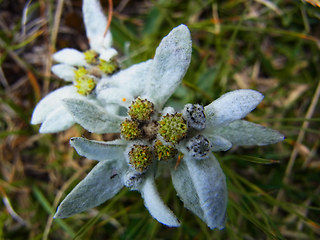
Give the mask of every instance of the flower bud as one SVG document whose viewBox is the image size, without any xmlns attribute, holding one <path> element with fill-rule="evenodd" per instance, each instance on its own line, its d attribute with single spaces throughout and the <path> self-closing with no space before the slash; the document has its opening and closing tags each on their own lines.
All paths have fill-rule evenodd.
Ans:
<svg viewBox="0 0 320 240">
<path fill-rule="evenodd" d="M 132 119 L 140 121 L 146 121 L 150 120 L 151 115 L 154 111 L 154 104 L 146 99 L 143 100 L 139 97 L 134 100 L 129 108 L 128 114 Z"/>
<path fill-rule="evenodd" d="M 130 150 L 128 154 L 129 158 L 129 164 L 138 172 L 144 172 L 149 166 L 152 162 L 153 156 L 151 147 L 146 145 L 138 145 L 134 144 Z"/>
<path fill-rule="evenodd" d="M 187 122 L 189 127 L 191 127 L 198 130 L 202 130 L 205 129 L 206 123 L 206 118 L 204 112 L 204 108 L 202 105 L 196 104 L 186 104 L 183 111 L 183 115 Z"/>
<path fill-rule="evenodd" d="M 99 54 L 94 50 L 90 49 L 92 50 L 89 50 L 85 52 L 84 51 L 84 56 L 85 60 L 88 64 L 95 65 L 98 63 L 98 58 Z"/>
<path fill-rule="evenodd" d="M 189 140 L 187 144 L 187 149 L 191 155 L 194 159 L 199 160 L 205 159 L 210 152 L 212 147 L 211 143 L 210 142 L 207 138 L 202 135 L 197 135 Z"/>
<path fill-rule="evenodd" d="M 160 140 L 157 140 L 154 145 L 154 150 L 155 154 L 160 161 L 165 160 L 165 161 L 174 158 L 177 154 L 178 153 L 177 149 L 172 146 L 163 144 Z"/>
<path fill-rule="evenodd" d="M 181 113 L 176 113 L 174 114 L 168 114 L 162 117 L 162 118 L 159 122 L 158 121 L 159 125 L 158 133 L 162 136 L 165 141 L 175 144 L 177 143 L 186 136 L 187 132 L 187 125 Z"/>
<path fill-rule="evenodd" d="M 120 127 L 121 131 L 121 135 L 124 139 L 129 140 L 133 140 L 138 138 L 142 136 L 142 132 L 140 128 L 139 127 L 139 123 L 136 121 L 131 120 L 127 119 L 126 119 L 121 123 Z"/>
<path fill-rule="evenodd" d="M 119 68 L 118 64 L 116 60 L 112 59 L 109 61 L 104 60 L 100 58 L 100 62 L 98 66 L 100 70 L 104 73 L 108 75 L 110 75 L 117 71 Z"/>
</svg>

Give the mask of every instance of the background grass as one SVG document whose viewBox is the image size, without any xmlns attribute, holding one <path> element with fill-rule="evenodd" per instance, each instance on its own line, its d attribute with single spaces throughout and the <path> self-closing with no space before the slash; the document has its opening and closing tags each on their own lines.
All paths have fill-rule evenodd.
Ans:
<svg viewBox="0 0 320 240">
<path fill-rule="evenodd" d="M 207 104 L 227 91 L 242 88 L 256 89 L 264 94 L 265 98 L 255 111 L 248 115 L 247 119 L 281 131 L 287 137 L 284 142 L 270 146 L 233 148 L 227 152 L 216 154 L 227 177 L 229 196 L 227 225 L 223 231 L 211 231 L 205 224 L 183 207 L 171 184 L 170 176 L 164 174 L 157 182 L 161 195 L 183 223 L 179 229 L 170 229 L 160 224 L 149 215 L 139 194 L 123 189 L 116 197 L 97 208 L 63 220 L 53 220 L 52 216 L 59 202 L 85 175 L 93 165 L 92 161 L 79 157 L 68 144 L 70 137 L 85 136 L 94 139 L 107 139 L 111 136 L 90 134 L 77 126 L 58 134 L 38 134 L 38 126 L 30 125 L 31 114 L 38 101 L 49 92 L 63 85 L 62 81 L 50 73 L 52 63 L 51 54 L 66 46 L 86 51 L 88 45 L 83 26 L 80 0 L 33 0 L 29 5 L 23 0 L 12 1 L 0 0 L 0 162 L 0 191 L 2 200 L 0 215 L 0 239 L 320 239 L 320 189 L 319 128 L 320 116 L 318 100 L 320 92 L 319 84 L 320 10 L 316 5 L 320 1 L 254 0 L 250 1 L 238 0 L 221 1 L 189 0 L 132 1 L 128 0 L 114 1 L 114 14 L 111 28 L 114 38 L 114 45 L 119 50 L 123 67 L 151 58 L 158 43 L 174 27 L 184 22 L 191 29 L 193 44 L 192 62 L 181 86 L 167 103 L 180 109 L 186 102 Z M 106 10 L 108 5 L 102 2 Z"/>
</svg>

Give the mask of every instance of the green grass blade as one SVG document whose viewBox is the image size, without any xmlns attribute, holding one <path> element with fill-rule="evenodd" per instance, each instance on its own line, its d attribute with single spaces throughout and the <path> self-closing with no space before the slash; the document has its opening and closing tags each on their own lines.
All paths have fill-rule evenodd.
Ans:
<svg viewBox="0 0 320 240">
<path fill-rule="evenodd" d="M 51 206 L 49 202 L 37 186 L 33 186 L 32 188 L 33 192 L 34 195 L 43 208 L 45 209 L 47 213 L 53 217 L 55 211 Z M 74 232 L 63 220 L 59 219 L 55 219 L 54 221 L 59 225 L 72 237 L 76 234 Z"/>
</svg>

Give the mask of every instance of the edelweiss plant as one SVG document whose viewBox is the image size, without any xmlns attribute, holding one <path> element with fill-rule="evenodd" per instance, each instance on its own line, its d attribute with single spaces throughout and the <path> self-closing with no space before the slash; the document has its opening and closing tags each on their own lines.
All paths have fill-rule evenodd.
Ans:
<svg viewBox="0 0 320 240">
<path fill-rule="evenodd" d="M 185 207 L 202 219 L 212 229 L 222 229 L 225 225 L 227 201 L 228 197 L 225 176 L 212 152 L 225 151 L 236 145 L 265 145 L 282 141 L 284 137 L 276 131 L 241 119 L 254 109 L 263 98 L 262 94 L 253 90 L 237 90 L 225 94 L 205 107 L 197 104 L 187 104 L 181 112 L 169 107 L 164 107 L 165 103 L 179 85 L 187 70 L 191 59 L 191 39 L 189 29 L 184 25 L 180 25 L 172 30 L 161 42 L 156 51 L 154 58 L 111 75 L 100 75 L 94 90 L 95 101 L 89 97 L 67 96 L 61 100 L 61 107 L 70 115 L 73 122 L 77 122 L 90 132 L 99 133 L 120 133 L 122 138 L 108 142 L 87 140 L 83 138 L 71 138 L 70 143 L 80 155 L 99 162 L 85 178 L 70 192 L 57 209 L 55 218 L 65 218 L 99 205 L 116 195 L 124 186 L 140 192 L 145 204 L 151 215 L 161 223 L 171 227 L 177 227 L 181 224 L 174 214 L 162 201 L 156 188 L 155 179 L 160 173 L 159 169 L 167 168 L 171 173 L 173 185 Z M 41 111 L 38 106 L 35 111 Z"/>
<path fill-rule="evenodd" d="M 61 50 L 53 55 L 53 59 L 61 64 L 52 66 L 52 72 L 64 80 L 73 84 L 62 87 L 52 92 L 39 102 L 33 113 L 31 123 L 36 124 L 42 123 L 40 130 L 41 133 L 51 133 L 65 130 L 74 124 L 75 122 L 71 115 L 64 106 L 62 100 L 66 98 L 72 98 L 89 100 L 94 104 L 99 104 L 96 98 L 95 91 L 96 85 L 102 77 L 113 74 L 119 68 L 115 58 L 118 52 L 111 47 L 112 39 L 111 33 L 104 34 L 107 24 L 106 18 L 101 9 L 99 1 L 83 0 L 83 13 L 86 32 L 90 45 L 90 49 L 85 52 L 81 52 L 75 49 L 67 48 Z"/>
</svg>

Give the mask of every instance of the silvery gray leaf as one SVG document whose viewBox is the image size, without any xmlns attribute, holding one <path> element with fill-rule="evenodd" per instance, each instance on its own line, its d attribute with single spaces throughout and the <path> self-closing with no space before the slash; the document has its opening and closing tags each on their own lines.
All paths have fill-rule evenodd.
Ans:
<svg viewBox="0 0 320 240">
<path fill-rule="evenodd" d="M 42 123 L 46 119 L 48 115 L 54 111 L 54 110 L 59 107 L 63 105 L 62 104 L 61 100 L 65 98 L 85 98 L 85 97 L 77 93 L 76 88 L 72 85 L 68 85 L 70 86 L 65 86 L 55 90 L 46 96 L 38 103 L 33 112 L 31 122 L 33 124 L 37 124 Z"/>
<path fill-rule="evenodd" d="M 205 107 L 205 111 L 207 126 L 209 128 L 214 128 L 220 125 L 229 123 L 229 122 L 243 118 L 250 112 L 261 102 L 263 98 L 262 94 L 254 90 L 246 89 L 240 89 L 242 90 L 237 90 L 229 92 L 225 94 Z"/>
<path fill-rule="evenodd" d="M 155 185 L 153 177 L 148 176 L 142 186 L 140 191 L 142 196 L 144 199 L 145 206 L 149 211 L 152 216 L 153 217 L 158 221 L 161 223 L 170 227 L 179 227 L 180 225 L 179 221 L 178 220 L 171 210 L 165 205 L 160 197 Z"/>
<path fill-rule="evenodd" d="M 77 123 L 78 123 L 87 130 L 94 133 L 111 133 L 120 132 L 120 124 L 122 119 L 115 115 L 111 114 L 107 112 L 101 107 L 88 101 L 89 100 L 71 99 L 68 98 L 63 100 L 65 106 L 72 115 Z"/>
<path fill-rule="evenodd" d="M 110 30 L 104 37 L 107 24 L 107 19 L 103 12 L 101 8 L 100 1 L 98 0 L 84 0 L 82 9 L 86 31 L 89 42 L 91 48 L 100 53 L 104 47 L 106 49 L 111 47 L 112 42 L 112 38 Z"/>
<path fill-rule="evenodd" d="M 70 139 L 70 144 L 74 147 L 78 154 L 92 160 L 103 161 L 113 159 L 119 159 L 124 158 L 124 152 L 127 143 L 123 140 L 118 140 L 103 142 L 105 141 L 99 141 L 89 140 L 84 138 L 78 137 L 74 137 Z"/>
<path fill-rule="evenodd" d="M 74 66 L 84 66 L 87 64 L 83 53 L 75 49 L 69 48 L 65 48 L 53 54 L 53 59 L 58 62 L 61 63 Z"/>
<path fill-rule="evenodd" d="M 212 229 L 216 228 L 220 229 L 224 228 L 228 195 L 225 176 L 218 162 L 211 152 L 208 158 L 200 161 L 193 159 L 186 154 L 177 168 L 171 170 L 172 181 L 178 195 L 184 204 L 184 206 L 199 217 Z"/>
<path fill-rule="evenodd" d="M 215 130 L 215 134 L 227 139 L 234 145 L 244 146 L 257 145 L 261 146 L 264 145 L 273 144 L 284 140 L 284 136 L 277 131 L 263 126 L 261 125 L 250 122 L 243 120 L 237 120 L 218 128 Z"/>
<path fill-rule="evenodd" d="M 140 96 L 144 89 L 142 86 L 145 86 L 150 77 L 149 76 L 150 67 L 153 60 L 150 60 L 133 65 L 126 69 L 120 71 L 110 76 L 102 78 L 98 83 L 96 89 L 97 97 L 100 99 L 104 99 L 107 94 L 109 88 L 115 88 L 124 89 L 124 91 L 128 91 L 134 96 Z M 119 98 L 121 99 L 125 97 L 120 95 Z M 128 99 L 129 102 L 130 104 L 132 99 Z"/>
<path fill-rule="evenodd" d="M 54 133 L 58 132 L 63 131 L 71 127 L 75 122 L 72 116 L 66 109 L 63 105 L 60 105 L 50 113 L 47 116 L 41 125 L 40 129 L 39 130 L 40 133 Z"/>
<path fill-rule="evenodd" d="M 107 88 L 99 92 L 98 99 L 102 103 L 105 105 L 114 104 L 125 107 L 129 107 L 134 99 L 134 96 L 129 89 L 118 87 L 109 87 L 111 88 Z"/>
<path fill-rule="evenodd" d="M 66 81 L 73 81 L 75 77 L 75 72 L 76 68 L 72 66 L 65 64 L 57 64 L 52 66 L 51 71 L 60 78 L 64 79 Z"/>
<path fill-rule="evenodd" d="M 56 214 L 55 212 L 54 218 L 65 218 L 84 211 L 97 206 L 103 203 L 114 196 L 120 191 L 123 186 L 122 182 L 119 175 L 121 175 L 121 167 L 117 165 L 117 161 L 103 161 L 98 163 L 80 183 L 71 191 L 61 203 L 58 208 Z"/>
<path fill-rule="evenodd" d="M 157 108 L 161 109 L 170 96 L 171 96 L 181 82 L 189 66 L 191 58 L 192 44 L 189 29 L 184 25 L 180 25 L 172 30 L 161 42 L 156 51 L 150 71 L 150 79 L 146 82 L 145 91 L 145 96 L 152 98 L 153 102 Z"/>
<path fill-rule="evenodd" d="M 208 134 L 206 133 L 205 135 L 211 143 L 212 146 L 211 151 L 216 152 L 222 151 L 226 151 L 230 149 L 232 147 L 232 143 L 228 140 L 222 137 L 217 134 Z"/>
<path fill-rule="evenodd" d="M 110 47 L 111 48 L 103 49 L 100 51 L 100 55 L 99 58 L 105 60 L 105 61 L 109 61 L 114 58 L 118 55 L 118 53 L 115 49 Z"/>
</svg>

